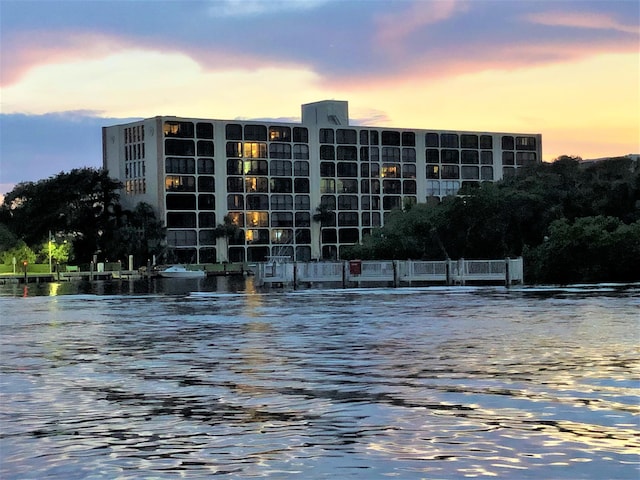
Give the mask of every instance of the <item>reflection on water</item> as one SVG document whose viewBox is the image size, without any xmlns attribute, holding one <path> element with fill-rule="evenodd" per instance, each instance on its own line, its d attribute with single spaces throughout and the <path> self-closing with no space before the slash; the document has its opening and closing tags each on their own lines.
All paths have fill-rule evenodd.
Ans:
<svg viewBox="0 0 640 480">
<path fill-rule="evenodd" d="M 5 289 L 0 301 L 2 316 L 0 383 L 0 478 L 201 478 L 214 474 L 237 478 L 257 477 L 346 478 L 638 478 L 640 357 L 638 346 L 640 289 L 610 287 L 563 289 L 450 288 L 329 290 L 259 293 L 242 279 L 214 278 L 183 284 L 135 283 L 88 285 L 86 291 L 64 296 L 66 285 L 60 284 L 54 297 L 32 291 L 26 299 Z"/>
</svg>

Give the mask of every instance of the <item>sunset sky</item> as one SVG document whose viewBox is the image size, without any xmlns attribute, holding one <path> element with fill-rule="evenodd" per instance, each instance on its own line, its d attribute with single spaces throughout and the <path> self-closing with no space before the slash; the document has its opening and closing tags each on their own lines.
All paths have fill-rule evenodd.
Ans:
<svg viewBox="0 0 640 480">
<path fill-rule="evenodd" d="M 95 0 L 59 1 L 0 0 L 0 193 L 7 193 L 17 182 L 38 180 L 77 167 L 102 165 L 101 126 L 158 115 L 230 119 L 269 118 L 299 122 L 301 104 L 326 99 L 348 100 L 353 124 L 418 128 L 542 133 L 544 160 L 551 160 L 563 154 L 592 158 L 640 153 L 640 5 L 636 0 L 581 1 L 433 0 Z"/>
</svg>

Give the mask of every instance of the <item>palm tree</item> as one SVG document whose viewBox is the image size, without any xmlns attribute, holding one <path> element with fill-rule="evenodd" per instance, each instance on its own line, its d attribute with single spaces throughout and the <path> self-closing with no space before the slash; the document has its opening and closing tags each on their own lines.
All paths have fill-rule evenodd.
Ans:
<svg viewBox="0 0 640 480">
<path fill-rule="evenodd" d="M 320 226 L 319 243 L 319 251 L 320 259 L 324 258 L 323 257 L 322 248 L 322 239 L 323 227 L 329 226 L 334 219 L 334 212 L 325 205 L 321 203 L 316 209 L 316 213 L 312 216 L 314 222 L 319 222 Z"/>
</svg>

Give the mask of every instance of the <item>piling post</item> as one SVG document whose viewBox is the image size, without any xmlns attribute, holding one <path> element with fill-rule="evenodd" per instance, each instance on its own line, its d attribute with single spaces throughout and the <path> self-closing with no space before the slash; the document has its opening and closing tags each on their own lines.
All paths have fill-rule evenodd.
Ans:
<svg viewBox="0 0 640 480">
<path fill-rule="evenodd" d="M 506 287 L 510 287 L 511 285 L 510 272 L 510 259 L 508 256 L 505 260 L 505 283 Z"/>
</svg>

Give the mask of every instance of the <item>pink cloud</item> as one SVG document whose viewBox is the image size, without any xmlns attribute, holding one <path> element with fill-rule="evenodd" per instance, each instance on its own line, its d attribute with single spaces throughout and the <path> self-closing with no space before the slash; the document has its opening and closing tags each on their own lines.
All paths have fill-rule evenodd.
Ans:
<svg viewBox="0 0 640 480">
<path fill-rule="evenodd" d="M 376 35 L 376 42 L 380 47 L 393 51 L 400 51 L 404 40 L 413 33 L 423 27 L 445 21 L 460 12 L 466 10 L 466 2 L 458 0 L 441 0 L 437 1 L 414 1 L 408 8 L 378 17 L 378 29 Z M 400 5 L 397 1 L 394 5 Z"/>
<path fill-rule="evenodd" d="M 593 12 L 564 12 L 556 11 L 554 12 L 546 12 L 530 14 L 525 17 L 529 22 L 550 26 L 555 26 L 619 31 L 626 33 L 639 34 L 640 30 L 636 25 L 626 25 L 617 21 L 612 16 Z"/>
</svg>

